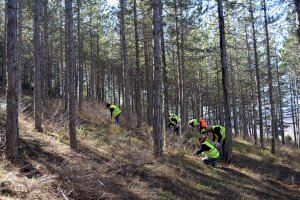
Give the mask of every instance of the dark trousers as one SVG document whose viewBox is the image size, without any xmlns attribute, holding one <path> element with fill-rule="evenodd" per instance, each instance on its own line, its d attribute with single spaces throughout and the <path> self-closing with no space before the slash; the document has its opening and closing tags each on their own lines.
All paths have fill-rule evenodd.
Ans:
<svg viewBox="0 0 300 200">
<path fill-rule="evenodd" d="M 210 166 L 216 167 L 217 161 L 216 163 L 217 159 L 217 158 L 204 157 L 201 161 L 205 164 L 208 165 L 212 165 Z"/>
<path fill-rule="evenodd" d="M 222 142 L 222 146 L 221 149 L 222 147 L 221 152 L 222 150 L 220 158 L 223 158 L 225 155 L 225 138 Z"/>
<path fill-rule="evenodd" d="M 175 125 L 170 123 L 169 125 L 168 125 L 171 130 L 173 130 L 176 135 L 180 135 L 180 126 L 179 125 L 175 126 Z"/>
<path fill-rule="evenodd" d="M 115 122 L 118 126 L 119 124 L 119 119 L 120 115 L 119 115 L 115 117 Z"/>
</svg>

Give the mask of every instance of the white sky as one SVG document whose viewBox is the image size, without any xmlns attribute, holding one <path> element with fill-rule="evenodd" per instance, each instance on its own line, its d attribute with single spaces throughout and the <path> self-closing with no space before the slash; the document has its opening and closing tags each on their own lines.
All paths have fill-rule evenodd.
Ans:
<svg viewBox="0 0 300 200">
<path fill-rule="evenodd" d="M 119 1 L 120 0 L 107 0 L 108 5 L 117 5 Z"/>
</svg>

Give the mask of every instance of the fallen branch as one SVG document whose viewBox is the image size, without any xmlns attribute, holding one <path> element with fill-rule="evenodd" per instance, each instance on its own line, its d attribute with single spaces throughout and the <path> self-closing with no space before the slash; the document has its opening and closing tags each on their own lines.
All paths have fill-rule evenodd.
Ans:
<svg viewBox="0 0 300 200">
<path fill-rule="evenodd" d="M 100 180 L 97 181 L 103 186 L 105 186 L 104 182 L 103 184 Z"/>
<path fill-rule="evenodd" d="M 59 188 L 58 189 L 62 194 L 65 200 L 70 200 L 68 198 L 63 191 Z"/>
</svg>

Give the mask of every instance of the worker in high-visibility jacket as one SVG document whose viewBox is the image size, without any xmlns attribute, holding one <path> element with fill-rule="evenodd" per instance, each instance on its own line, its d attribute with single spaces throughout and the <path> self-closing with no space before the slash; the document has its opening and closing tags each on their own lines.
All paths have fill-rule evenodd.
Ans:
<svg viewBox="0 0 300 200">
<path fill-rule="evenodd" d="M 199 131 L 200 134 L 203 135 L 201 134 L 206 134 L 207 132 L 207 123 L 205 119 L 201 118 L 202 119 L 193 119 L 188 122 L 190 123 L 188 123 L 191 128 L 198 127 Z"/>
<path fill-rule="evenodd" d="M 121 114 L 122 111 L 121 110 L 118 106 L 108 103 L 106 103 L 106 107 L 110 110 L 111 114 L 111 118 L 114 117 L 115 119 L 115 123 L 118 124 L 119 124 L 119 118 Z"/>
<path fill-rule="evenodd" d="M 207 130 L 210 134 L 211 132 L 213 137 L 212 143 L 214 146 L 218 148 L 218 147 L 222 146 L 222 153 L 221 157 L 223 157 L 225 152 L 225 145 L 226 131 L 225 127 L 220 125 L 214 125 L 212 126 L 207 128 Z"/>
<path fill-rule="evenodd" d="M 173 114 L 169 114 L 168 118 L 169 120 L 169 122 L 168 127 L 173 129 L 176 134 L 180 134 L 180 126 L 181 118 L 177 115 Z"/>
<path fill-rule="evenodd" d="M 219 152 L 217 148 L 213 145 L 211 144 L 207 138 L 207 135 L 202 135 L 198 140 L 200 145 L 199 149 L 194 152 L 194 155 L 198 155 L 200 154 L 205 156 L 201 161 L 206 164 L 211 166 L 216 167 L 217 161 L 219 157 Z"/>
</svg>

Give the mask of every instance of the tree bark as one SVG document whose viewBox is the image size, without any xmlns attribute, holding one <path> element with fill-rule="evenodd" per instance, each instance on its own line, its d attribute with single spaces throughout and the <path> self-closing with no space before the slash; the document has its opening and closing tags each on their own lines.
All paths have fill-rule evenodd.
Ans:
<svg viewBox="0 0 300 200">
<path fill-rule="evenodd" d="M 19 110 L 20 108 L 22 91 L 22 75 L 23 57 L 23 34 L 22 36 L 23 28 L 23 1 L 18 1 L 18 69 L 19 73 L 18 80 L 18 92 Z"/>
<path fill-rule="evenodd" d="M 179 39 L 180 35 L 178 13 L 178 7 L 179 1 L 176 0 L 174 3 L 175 14 L 175 18 L 176 36 L 176 45 L 177 49 L 176 50 L 177 62 L 178 74 L 176 78 L 177 78 L 175 83 L 177 88 L 175 92 L 177 100 L 176 105 L 180 105 L 178 106 L 177 107 L 176 114 L 179 114 L 180 112 L 181 117 L 183 116 L 182 109 L 182 81 L 181 64 L 180 45 Z"/>
<path fill-rule="evenodd" d="M 73 21 L 72 6 L 73 0 L 65 0 L 65 4 L 66 24 L 66 38 L 67 46 L 66 44 L 67 50 L 66 48 L 67 67 L 69 72 L 68 76 L 69 80 L 69 124 L 70 146 L 72 150 L 77 148 L 76 133 L 76 127 L 75 123 L 76 123 L 75 102 L 75 97 L 74 92 L 75 94 L 74 69 L 75 67 L 74 62 L 73 51 L 74 47 L 73 42 Z"/>
<path fill-rule="evenodd" d="M 165 50 L 165 44 L 164 33 L 164 29 L 163 10 L 163 5 L 161 0 L 160 1 L 160 6 L 159 10 L 160 14 L 160 20 L 161 38 L 161 43 L 162 59 L 162 63 L 163 79 L 163 83 L 164 101 L 164 114 L 165 126 L 167 125 L 168 121 L 169 107 L 169 94 L 168 90 L 169 90 L 167 71 L 166 55 Z"/>
<path fill-rule="evenodd" d="M 161 89 L 162 85 L 161 80 L 161 56 L 160 35 L 161 37 L 160 28 L 160 22 L 159 13 L 160 1 L 158 0 L 154 0 L 152 1 L 153 11 L 153 24 L 154 46 L 154 85 L 154 113 L 153 126 L 154 148 L 154 153 L 155 157 L 160 158 L 164 157 L 163 156 L 163 140 L 162 135 L 163 137 L 162 130 L 162 117 L 161 96 Z"/>
<path fill-rule="evenodd" d="M 44 100 L 47 101 L 49 97 L 51 82 L 51 64 L 49 50 L 49 29 L 48 4 L 48 0 L 43 0 L 43 7 L 44 17 L 43 22 L 44 38 L 44 51 L 45 55 L 43 56 L 44 58 L 44 81 L 45 81 L 43 85 L 44 85 L 43 93 L 44 95 Z"/>
<path fill-rule="evenodd" d="M 120 4 L 120 30 L 121 36 L 122 56 L 122 63 L 124 70 L 124 112 L 127 126 L 128 125 L 130 125 L 131 118 L 131 114 L 130 110 L 131 110 L 130 104 L 130 100 L 129 81 L 129 67 L 127 57 L 128 59 L 127 52 L 126 36 L 125 29 L 125 16 L 124 18 L 125 12 L 125 0 L 119 0 Z"/>
<path fill-rule="evenodd" d="M 257 98 L 255 93 L 254 90 L 253 84 L 256 85 L 255 82 L 255 78 L 254 80 L 252 65 L 250 51 L 250 47 L 248 39 L 248 35 L 247 26 L 245 26 L 246 39 L 247 47 L 247 55 L 248 65 L 250 77 L 251 85 L 250 83 L 252 106 L 252 124 L 253 130 L 254 144 L 257 145 L 257 128 L 256 123 L 257 115 L 256 110 Z"/>
<path fill-rule="evenodd" d="M 293 88 L 293 81 L 291 77 L 292 76 L 289 76 L 290 84 L 289 88 L 290 96 L 290 101 L 292 116 L 293 129 L 294 135 L 294 143 L 296 147 L 297 145 L 297 137 L 296 124 L 295 115 L 294 100 L 295 99 L 293 93 L 294 95 Z"/>
<path fill-rule="evenodd" d="M 144 31 L 144 51 L 146 76 L 147 88 L 147 106 L 146 117 L 148 125 L 153 125 L 153 68 L 151 64 L 150 65 L 149 52 L 149 46 L 148 35 L 146 31 Z M 146 27 L 144 27 L 144 30 L 145 30 Z"/>
<path fill-rule="evenodd" d="M 34 58 L 35 62 L 34 81 L 34 111 L 35 125 L 35 129 L 40 132 L 42 132 L 41 122 L 42 104 L 42 98 L 41 73 L 41 56 L 40 52 L 41 52 L 40 31 L 40 20 L 41 16 L 40 12 L 41 8 L 41 1 L 39 0 L 35 0 L 34 7 Z"/>
<path fill-rule="evenodd" d="M 81 17 L 80 13 L 81 7 L 81 0 L 77 0 L 77 7 L 78 5 L 77 12 L 77 28 L 78 46 L 78 59 L 79 77 L 79 111 L 82 111 L 83 99 L 83 56 L 83 39 L 81 35 Z"/>
<path fill-rule="evenodd" d="M 136 63 L 136 67 L 135 86 L 135 102 L 136 108 L 135 106 L 137 118 L 137 128 L 140 128 L 142 123 L 142 112 L 141 95 L 141 91 L 140 87 L 141 81 L 141 76 L 140 61 L 140 57 L 139 40 L 138 29 L 137 10 L 137 5 L 136 0 L 134 0 L 134 21 L 135 43 Z"/>
<path fill-rule="evenodd" d="M 232 157 L 232 134 L 231 119 L 231 115 L 229 103 L 229 95 L 228 90 L 229 86 L 228 77 L 228 70 L 227 53 L 226 48 L 225 27 L 225 23 L 223 11 L 223 1 L 221 0 L 217 0 L 218 4 L 219 29 L 220 37 L 220 52 L 221 54 L 222 72 L 223 94 L 224 98 L 225 118 L 226 135 L 225 150 L 225 159 L 226 163 L 231 163 Z"/>
<path fill-rule="evenodd" d="M 268 75 L 269 94 L 271 113 L 271 128 L 272 132 L 271 149 L 271 153 L 274 154 L 275 154 L 275 139 L 276 125 L 276 121 L 274 105 L 273 98 L 273 91 L 272 74 L 272 70 L 270 54 L 269 35 L 268 28 L 268 24 L 266 8 L 266 0 L 263 0 L 264 19 L 265 30 L 266 38 L 266 43 L 267 57 Z"/>
<path fill-rule="evenodd" d="M 181 43 L 180 49 L 181 47 L 181 71 L 182 77 L 181 75 L 182 80 L 181 81 L 182 92 L 181 96 L 182 95 L 181 99 L 182 99 L 181 105 L 182 115 L 182 128 L 184 132 L 185 130 L 185 124 L 187 124 L 188 120 L 188 111 L 187 92 L 186 88 L 185 69 L 185 53 L 184 49 L 185 39 L 185 34 L 186 28 L 185 26 L 183 13 L 184 7 L 184 2 L 180 1 L 182 5 L 181 4 L 180 11 L 180 19 L 181 31 L 181 35 L 180 39 L 181 41 L 180 45 Z"/>
<path fill-rule="evenodd" d="M 297 34 L 299 46 L 300 44 L 300 0 L 294 0 L 296 10 L 296 14 L 297 28 Z"/>
<path fill-rule="evenodd" d="M 235 92 L 236 90 L 235 86 L 234 69 L 233 64 L 230 64 L 231 68 L 232 68 L 230 72 L 231 83 L 231 87 L 232 93 L 231 91 L 232 99 L 232 105 L 233 119 L 234 129 L 234 133 L 235 135 L 239 135 L 238 120 L 237 108 L 237 103 L 236 98 L 237 96 Z M 235 59 L 235 63 L 238 69 L 238 61 L 237 54 L 236 52 Z M 236 44 L 235 45 L 236 47 Z"/>
<path fill-rule="evenodd" d="M 7 103 L 6 112 L 7 116 L 6 123 L 6 148 L 5 150 L 6 156 L 11 162 L 15 162 L 18 158 L 18 137 L 19 133 L 18 122 L 18 84 L 19 71 L 17 59 L 17 0 L 9 0 L 7 3 L 7 37 L 7 78 L 8 82 L 7 87 Z"/>
<path fill-rule="evenodd" d="M 263 116 L 261 94 L 261 86 L 260 75 L 259 62 L 257 48 L 256 32 L 255 28 L 255 24 L 254 20 L 252 0 L 250 0 L 250 11 L 249 9 L 250 14 L 252 27 L 253 39 L 254 57 L 256 74 L 256 78 L 257 94 L 258 101 L 259 115 L 259 120 L 260 138 L 260 144 L 262 149 L 264 149 L 264 143 L 263 124 Z"/>
<path fill-rule="evenodd" d="M 280 126 L 280 130 L 282 142 L 282 144 L 285 144 L 285 139 L 284 124 L 283 113 L 282 96 L 281 83 L 280 79 L 279 64 L 279 63 L 276 50 L 275 48 L 276 60 L 276 66 L 277 78 L 278 88 L 278 92 L 279 110 Z"/>
</svg>

